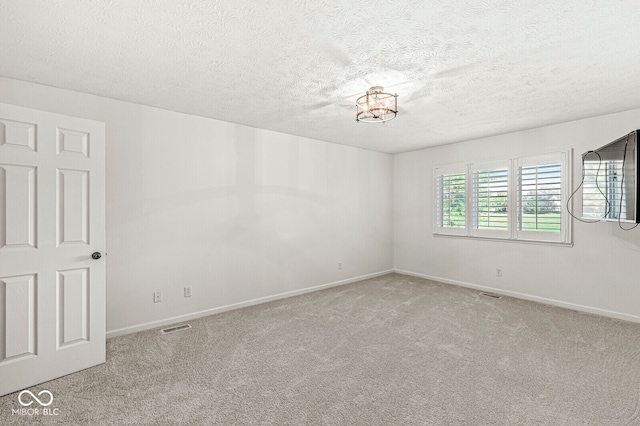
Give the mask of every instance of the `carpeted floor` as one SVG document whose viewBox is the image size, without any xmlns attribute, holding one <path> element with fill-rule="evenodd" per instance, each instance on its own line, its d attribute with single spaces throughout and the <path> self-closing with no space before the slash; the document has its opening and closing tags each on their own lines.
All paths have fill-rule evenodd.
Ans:
<svg viewBox="0 0 640 426">
<path fill-rule="evenodd" d="M 477 291 L 391 273 L 382 277 L 191 321 L 192 329 L 165 336 L 154 330 L 108 340 L 108 363 L 31 388 L 33 394 L 45 389 L 53 393 L 58 416 L 18 416 L 10 410 L 19 408 L 16 393 L 0 398 L 0 424 L 128 425 L 504 425 L 640 425 L 640 324 L 629 323 L 510 298 L 494 299 L 479 295 Z"/>
</svg>

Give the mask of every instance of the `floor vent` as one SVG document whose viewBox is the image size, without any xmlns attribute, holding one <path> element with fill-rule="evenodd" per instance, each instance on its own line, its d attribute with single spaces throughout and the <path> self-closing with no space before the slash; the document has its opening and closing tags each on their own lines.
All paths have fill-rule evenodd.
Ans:
<svg viewBox="0 0 640 426">
<path fill-rule="evenodd" d="M 483 293 L 480 293 L 481 296 L 490 297 L 490 298 L 499 299 L 501 298 L 501 296 L 494 294 L 482 292 Z"/>
<path fill-rule="evenodd" d="M 160 330 L 162 334 L 167 334 L 193 328 L 189 325 L 191 324 L 183 324 L 185 325 L 176 326 Z"/>
</svg>

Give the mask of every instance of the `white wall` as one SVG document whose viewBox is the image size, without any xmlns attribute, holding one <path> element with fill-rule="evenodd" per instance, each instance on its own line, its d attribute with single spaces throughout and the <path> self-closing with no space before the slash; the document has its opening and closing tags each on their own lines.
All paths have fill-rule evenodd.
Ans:
<svg viewBox="0 0 640 426">
<path fill-rule="evenodd" d="M 500 292 L 628 319 L 640 322 L 640 282 L 635 271 L 640 261 L 640 228 L 625 233 L 612 223 L 585 224 L 574 221 L 574 247 L 569 247 L 437 237 L 432 236 L 432 170 L 435 165 L 506 158 L 574 148 L 574 187 L 580 181 L 580 154 L 613 140 L 640 126 L 640 109 L 521 132 L 391 156 L 385 154 L 316 141 L 0 77 L 0 102 L 102 121 L 107 124 L 107 326 L 112 335 L 240 305 L 259 299 L 345 281 L 393 269 L 397 270 L 457 284 L 484 287 Z M 163 290 L 165 302 L 153 304 L 151 293 Z M 182 287 L 193 286 L 192 298 L 182 298 Z M 495 277 L 495 268 L 503 268 L 503 278 Z"/>
<path fill-rule="evenodd" d="M 229 306 L 352 279 L 393 269 L 393 159 L 391 155 L 312 140 L 4 78 L 0 78 L 0 102 L 106 122 L 107 242 L 107 330 L 113 335 L 174 321 L 181 317 L 224 309 Z M 164 302 L 153 304 L 153 291 L 163 291 Z M 192 286 L 193 298 L 183 298 L 183 286 Z M 343 269 L 338 271 L 337 262 L 343 262 Z"/>
<path fill-rule="evenodd" d="M 574 247 L 565 247 L 432 236 L 433 212 L 433 169 L 435 165 L 494 160 L 563 150 L 574 148 L 573 181 L 574 189 L 580 183 L 581 165 L 581 153 L 599 147 L 640 127 L 640 109 L 472 141 L 396 155 L 394 171 L 395 199 L 395 270 L 458 284 L 490 289 L 502 293 L 640 322 L 640 281 L 637 276 L 640 265 L 640 227 L 628 232 L 620 230 L 617 224 L 607 223 L 586 224 L 574 221 L 573 226 Z M 504 275 L 500 278 L 495 276 L 495 268 L 502 268 Z M 574 201 L 574 210 L 580 211 L 580 198 Z"/>
</svg>

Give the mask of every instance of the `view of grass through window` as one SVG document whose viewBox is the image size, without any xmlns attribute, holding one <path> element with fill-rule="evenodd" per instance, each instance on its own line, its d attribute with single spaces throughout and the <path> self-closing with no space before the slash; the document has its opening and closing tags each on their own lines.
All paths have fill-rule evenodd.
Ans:
<svg viewBox="0 0 640 426">
<path fill-rule="evenodd" d="M 474 217 L 474 229 L 483 229 L 508 230 L 508 191 L 509 171 L 505 167 L 504 169 L 497 169 L 476 171 L 473 175 L 474 185 L 474 203 L 473 207 Z"/>
<path fill-rule="evenodd" d="M 435 209 L 434 235 L 446 235 L 466 237 L 539 242 L 571 243 L 571 223 L 566 211 L 567 195 L 571 193 L 569 183 L 571 150 L 563 152 L 544 154 L 526 157 L 465 164 L 450 164 L 434 169 L 435 190 L 434 205 Z"/>
<path fill-rule="evenodd" d="M 444 174 L 439 176 L 438 185 L 438 226 L 442 227 L 457 228 L 466 228 L 466 177 L 464 173 L 457 173 L 455 174 Z"/>
<path fill-rule="evenodd" d="M 553 232 L 561 232 L 561 163 L 556 163 L 519 167 L 518 229 L 526 231 Z"/>
<path fill-rule="evenodd" d="M 546 164 L 520 167 L 518 173 L 517 225 L 519 231 L 560 232 L 561 228 L 561 163 Z M 509 226 L 509 206 L 508 193 L 509 173 L 508 169 L 492 169 L 473 172 L 473 195 L 472 212 L 474 229 L 484 229 L 507 230 Z M 438 226 L 452 228 L 466 228 L 466 197 L 467 185 L 465 172 L 438 175 Z"/>
</svg>

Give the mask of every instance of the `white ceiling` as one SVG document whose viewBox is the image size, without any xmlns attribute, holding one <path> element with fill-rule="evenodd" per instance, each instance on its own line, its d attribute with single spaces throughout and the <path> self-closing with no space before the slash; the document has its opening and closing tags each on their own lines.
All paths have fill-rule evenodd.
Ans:
<svg viewBox="0 0 640 426">
<path fill-rule="evenodd" d="M 637 0 L 601 1 L 567 0 L 428 0 L 363 1 L 359 0 L 84 0 L 0 0 L 0 76 L 4 76 L 321 140 L 392 153 L 487 136 L 640 107 L 640 5 Z M 375 84 L 399 95 L 399 117 L 385 124 L 355 123 L 355 98 Z"/>
</svg>

